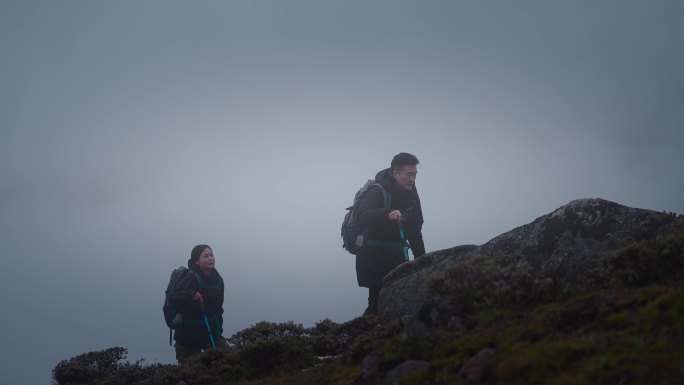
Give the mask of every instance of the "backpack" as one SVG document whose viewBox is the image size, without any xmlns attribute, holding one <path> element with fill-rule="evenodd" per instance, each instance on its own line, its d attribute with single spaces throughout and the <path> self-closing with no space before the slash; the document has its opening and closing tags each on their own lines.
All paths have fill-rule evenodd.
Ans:
<svg viewBox="0 0 684 385">
<path fill-rule="evenodd" d="M 382 185 L 374 180 L 369 180 L 356 192 L 352 206 L 346 208 L 347 211 L 344 218 L 341 228 L 341 237 L 343 241 L 342 247 L 350 253 L 354 255 L 357 253 L 359 247 L 363 246 L 364 240 L 363 233 L 369 228 L 358 225 L 354 219 L 354 211 L 357 207 L 362 197 L 372 188 L 376 186 L 380 188 L 383 194 L 384 200 L 384 207 L 387 208 L 391 207 L 392 196 L 386 191 Z"/>
<path fill-rule="evenodd" d="M 177 286 L 188 273 L 197 275 L 196 273 L 184 266 L 180 266 L 180 267 L 172 271 L 168 285 L 165 294 L 165 301 L 163 307 L 163 313 L 166 324 L 170 329 L 170 345 L 172 338 L 172 330 L 179 328 L 182 324 L 182 315 L 179 309 L 174 308 L 169 299 L 169 295 L 173 293 L 177 290 Z"/>
</svg>

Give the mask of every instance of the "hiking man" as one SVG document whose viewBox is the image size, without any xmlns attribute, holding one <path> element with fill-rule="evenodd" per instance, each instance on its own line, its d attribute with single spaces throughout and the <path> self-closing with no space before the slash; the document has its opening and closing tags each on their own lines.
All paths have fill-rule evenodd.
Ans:
<svg viewBox="0 0 684 385">
<path fill-rule="evenodd" d="M 215 268 L 215 257 L 210 246 L 202 244 L 194 247 L 191 252 L 191 256 L 187 263 L 188 271 L 175 286 L 175 290 L 168 295 L 169 304 L 180 313 L 180 326 L 176 327 L 174 335 L 176 355 L 177 360 L 181 364 L 189 357 L 213 346 L 223 348 L 227 347 L 227 343 L 222 336 L 224 289 L 223 279 Z"/>
<path fill-rule="evenodd" d="M 368 306 L 364 314 L 377 314 L 378 298 L 384 276 L 407 259 L 405 239 L 409 242 L 414 258 L 422 256 L 426 251 L 422 237 L 423 216 L 419 198 L 415 185 L 418 161 L 415 155 L 407 153 L 399 153 L 391 160 L 391 167 L 378 172 L 375 177 L 375 181 L 384 187 L 385 192 L 378 186 L 371 188 L 361 199 L 353 214 L 356 221 L 361 226 L 368 227 L 363 236 L 364 240 L 356 255 L 356 267 L 358 286 L 369 288 Z M 389 207 L 385 207 L 387 192 L 391 198 Z"/>
</svg>

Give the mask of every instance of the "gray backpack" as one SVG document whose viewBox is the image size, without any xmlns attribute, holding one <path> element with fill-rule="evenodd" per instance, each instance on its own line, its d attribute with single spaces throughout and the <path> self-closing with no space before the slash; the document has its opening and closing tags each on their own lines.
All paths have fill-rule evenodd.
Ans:
<svg viewBox="0 0 684 385">
<path fill-rule="evenodd" d="M 344 218 L 341 228 L 341 237 L 343 241 L 342 247 L 350 253 L 356 255 L 359 247 L 363 246 L 363 235 L 367 228 L 357 224 L 354 219 L 354 211 L 357 207 L 362 197 L 372 188 L 376 186 L 382 190 L 384 201 L 384 207 L 387 208 L 391 207 L 392 199 L 391 195 L 386 191 L 382 185 L 374 180 L 369 180 L 356 192 L 352 206 L 346 208 L 347 211 Z"/>
</svg>

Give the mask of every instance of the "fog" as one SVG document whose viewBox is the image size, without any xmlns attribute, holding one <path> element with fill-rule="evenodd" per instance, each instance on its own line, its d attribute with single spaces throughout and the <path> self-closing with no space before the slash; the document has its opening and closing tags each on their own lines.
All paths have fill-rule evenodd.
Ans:
<svg viewBox="0 0 684 385">
<path fill-rule="evenodd" d="M 0 6 L 0 236 L 4 264 L 0 277 L 4 309 L 0 325 L 0 384 L 45 384 L 58 361 L 86 352 L 121 346 L 128 348 L 131 361 L 175 362 L 160 307 L 171 270 L 186 263 L 194 244 L 210 243 L 226 285 L 224 337 L 260 321 L 300 323 L 308 327 L 325 318 L 342 323 L 364 312 L 368 290 L 356 286 L 354 258 L 341 248 L 340 223 L 356 191 L 399 152 L 411 152 L 421 160 L 417 182 L 425 219 L 423 234 L 428 252 L 463 244 L 479 244 L 578 198 L 600 197 L 628 206 L 684 213 L 684 74 L 684 4 L 674 1 L 628 1 L 518 2 L 434 1 L 199 1 L 3 1 Z"/>
</svg>

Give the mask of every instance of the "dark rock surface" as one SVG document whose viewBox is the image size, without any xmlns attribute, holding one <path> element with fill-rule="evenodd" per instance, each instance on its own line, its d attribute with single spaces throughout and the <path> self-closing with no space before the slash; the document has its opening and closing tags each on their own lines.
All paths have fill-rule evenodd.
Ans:
<svg viewBox="0 0 684 385">
<path fill-rule="evenodd" d="M 428 372 L 431 366 L 430 362 L 417 360 L 407 360 L 398 365 L 387 373 L 386 377 L 386 381 L 391 384 L 395 384 L 405 379 L 408 375 L 423 372 Z"/>
<path fill-rule="evenodd" d="M 391 317 L 418 316 L 421 311 L 431 313 L 425 307 L 443 303 L 443 299 L 430 292 L 426 284 L 429 277 L 435 272 L 444 271 L 461 262 L 480 256 L 495 258 L 501 263 L 511 264 L 523 261 L 536 271 L 554 280 L 579 281 L 605 252 L 618 246 L 634 236 L 644 236 L 649 234 L 649 224 L 656 230 L 670 215 L 649 210 L 627 207 L 602 199 L 579 199 L 571 202 L 527 224 L 500 235 L 480 246 L 465 245 L 429 253 L 422 257 L 399 266 L 385 277 L 379 300 L 379 312 Z M 427 314 L 422 317 L 434 318 L 439 316 Z"/>
<path fill-rule="evenodd" d="M 479 384 L 483 383 L 493 363 L 493 356 L 495 353 L 494 349 L 487 348 L 480 351 L 466 362 L 461 368 L 458 373 L 458 377 L 462 379 L 465 384 Z"/>
</svg>

